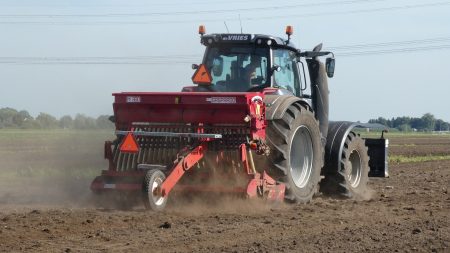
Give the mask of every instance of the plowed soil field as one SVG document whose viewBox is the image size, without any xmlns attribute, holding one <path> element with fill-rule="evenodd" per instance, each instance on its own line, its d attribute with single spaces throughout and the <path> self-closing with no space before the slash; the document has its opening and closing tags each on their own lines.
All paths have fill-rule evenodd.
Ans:
<svg viewBox="0 0 450 253">
<path fill-rule="evenodd" d="M 107 164 L 102 159 L 102 141 L 111 137 L 107 132 L 25 131 L 1 131 L 0 136 L 0 252 L 26 251 L 31 252 L 163 252 L 360 252 L 450 252 L 450 160 L 402 163 L 390 163 L 390 178 L 371 178 L 370 183 L 372 193 L 367 200 L 359 201 L 330 198 L 319 194 L 311 203 L 302 205 L 275 204 L 226 198 L 211 200 L 197 199 L 173 203 L 164 213 L 155 213 L 144 210 L 143 205 L 127 211 L 99 208 L 92 200 L 88 184 Z M 450 155 L 450 136 L 390 136 L 391 154 L 409 157 L 419 156 L 442 157 Z"/>
</svg>

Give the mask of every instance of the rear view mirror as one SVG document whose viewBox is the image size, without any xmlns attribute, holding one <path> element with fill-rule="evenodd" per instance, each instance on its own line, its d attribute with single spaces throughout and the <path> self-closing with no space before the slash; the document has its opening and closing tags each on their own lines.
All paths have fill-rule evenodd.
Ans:
<svg viewBox="0 0 450 253">
<path fill-rule="evenodd" d="M 278 71 L 277 72 L 281 71 L 281 67 L 278 65 L 273 65 L 271 69 L 272 74 L 274 71 Z"/>
<path fill-rule="evenodd" d="M 333 58 L 327 58 L 326 61 L 326 66 L 325 64 L 327 76 L 330 78 L 332 78 L 334 76 L 335 66 L 335 59 Z"/>
</svg>

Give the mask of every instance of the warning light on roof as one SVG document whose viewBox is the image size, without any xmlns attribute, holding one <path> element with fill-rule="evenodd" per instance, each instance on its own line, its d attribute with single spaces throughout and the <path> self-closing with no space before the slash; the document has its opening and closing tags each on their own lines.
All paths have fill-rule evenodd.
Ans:
<svg viewBox="0 0 450 253">
<path fill-rule="evenodd" d="M 201 85 L 207 85 L 211 84 L 212 80 L 212 78 L 209 72 L 203 63 L 197 69 L 192 78 L 193 83 Z"/>
<path fill-rule="evenodd" d="M 120 146 L 120 151 L 126 153 L 136 153 L 139 151 L 139 147 L 132 133 L 128 133 L 122 142 Z"/>
<path fill-rule="evenodd" d="M 293 27 L 291 25 L 287 25 L 289 26 L 286 26 L 286 30 L 285 31 L 288 36 L 291 36 L 293 33 Z"/>
<path fill-rule="evenodd" d="M 198 31 L 201 36 L 203 36 L 205 34 L 206 30 L 204 25 L 200 25 Z"/>
</svg>

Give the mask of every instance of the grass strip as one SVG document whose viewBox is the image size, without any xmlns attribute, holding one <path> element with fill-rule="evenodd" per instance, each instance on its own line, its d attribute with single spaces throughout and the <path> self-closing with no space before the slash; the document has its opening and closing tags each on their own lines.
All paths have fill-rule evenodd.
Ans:
<svg viewBox="0 0 450 253">
<path fill-rule="evenodd" d="M 434 155 L 418 156 L 414 156 L 394 155 L 390 155 L 389 158 L 389 162 L 394 163 L 418 163 L 430 161 L 450 160 L 450 155 Z"/>
<path fill-rule="evenodd" d="M 414 147 L 418 145 L 415 144 L 390 144 L 389 147 Z"/>
</svg>

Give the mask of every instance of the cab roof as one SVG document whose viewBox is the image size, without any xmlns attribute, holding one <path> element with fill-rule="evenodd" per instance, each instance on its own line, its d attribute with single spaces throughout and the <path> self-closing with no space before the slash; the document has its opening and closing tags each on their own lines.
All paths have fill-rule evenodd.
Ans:
<svg viewBox="0 0 450 253">
<path fill-rule="evenodd" d="M 265 45 L 271 47 L 279 47 L 288 48 L 294 51 L 301 51 L 290 41 L 282 38 L 269 35 L 259 34 L 241 34 L 224 33 L 220 34 L 206 34 L 201 37 L 201 43 L 207 46 L 215 44 L 248 44 Z"/>
</svg>

